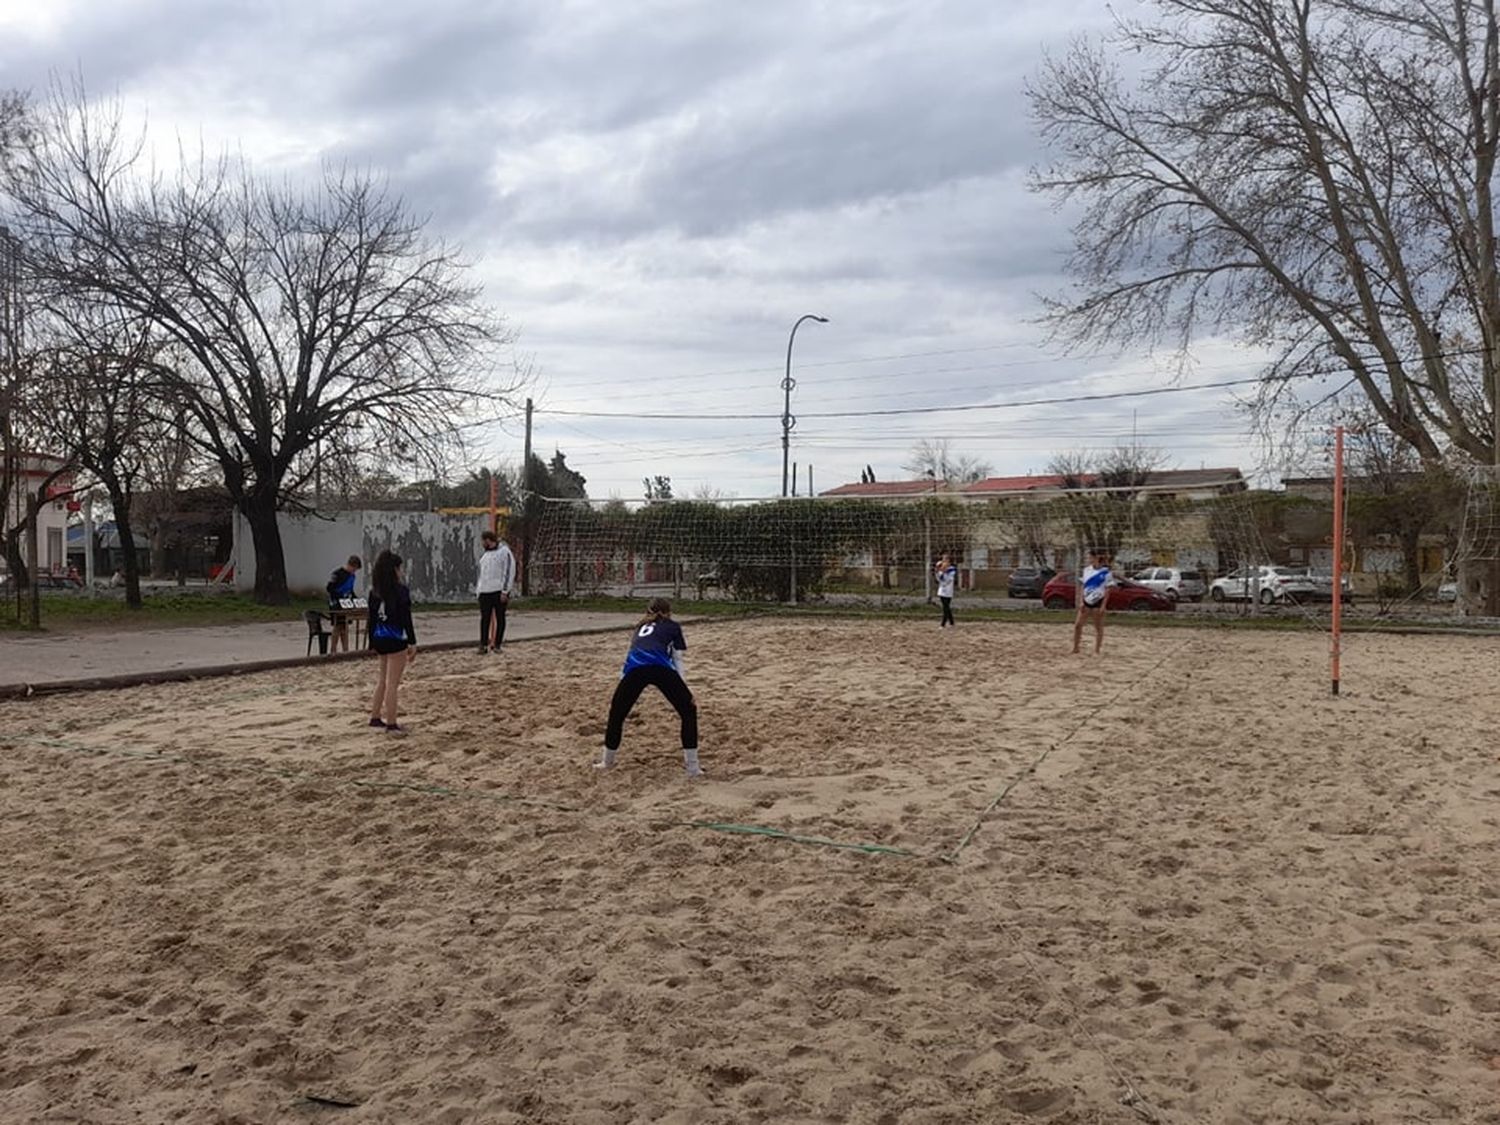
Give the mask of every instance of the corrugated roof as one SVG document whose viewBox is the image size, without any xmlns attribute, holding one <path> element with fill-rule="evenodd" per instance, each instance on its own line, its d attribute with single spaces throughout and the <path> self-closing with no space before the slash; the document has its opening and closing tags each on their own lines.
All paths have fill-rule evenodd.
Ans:
<svg viewBox="0 0 1500 1125">
<path fill-rule="evenodd" d="M 940 494 L 952 491 L 946 482 L 922 479 L 920 480 L 864 482 L 849 483 L 821 492 L 819 496 L 870 497 Z"/>
</svg>

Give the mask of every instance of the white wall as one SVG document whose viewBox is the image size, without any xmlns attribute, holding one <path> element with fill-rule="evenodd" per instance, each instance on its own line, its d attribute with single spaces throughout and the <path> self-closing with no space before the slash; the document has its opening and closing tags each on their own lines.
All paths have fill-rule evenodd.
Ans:
<svg viewBox="0 0 1500 1125">
<path fill-rule="evenodd" d="M 333 570 L 342 565 L 350 554 L 358 554 L 365 564 L 356 581 L 360 595 L 366 593 L 371 564 L 382 549 L 394 549 L 406 561 L 406 577 L 415 601 L 466 601 L 473 598 L 480 551 L 479 537 L 488 524 L 487 516 L 447 516 L 425 512 L 347 511 L 326 518 L 281 513 L 279 521 L 289 588 L 293 593 L 322 594 Z M 236 511 L 234 521 L 235 587 L 242 591 L 253 590 L 256 574 L 255 553 L 247 521 Z"/>
<path fill-rule="evenodd" d="M 45 569 L 53 565 L 58 569 L 66 569 L 66 530 L 68 517 L 65 502 L 60 500 L 46 502 L 38 512 L 37 537 L 41 566 Z M 14 527 L 24 518 L 26 501 L 24 494 L 18 490 L 13 494 L 10 510 L 4 513 L 6 528 Z M 62 554 L 54 559 L 49 559 L 48 554 L 49 529 L 60 529 L 62 541 Z M 23 534 L 20 538 L 19 544 L 22 557 L 30 564 L 28 549 L 29 535 Z"/>
</svg>

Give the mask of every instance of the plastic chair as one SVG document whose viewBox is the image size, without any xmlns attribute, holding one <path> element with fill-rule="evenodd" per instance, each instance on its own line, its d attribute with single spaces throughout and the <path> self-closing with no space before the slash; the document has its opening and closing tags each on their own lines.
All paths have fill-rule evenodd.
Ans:
<svg viewBox="0 0 1500 1125">
<path fill-rule="evenodd" d="M 320 654 L 327 655 L 330 633 L 324 630 L 322 623 L 325 618 L 324 614 L 316 610 L 307 610 L 304 614 L 304 618 L 308 626 L 308 638 L 306 655 L 310 657 L 313 642 L 315 638 L 319 646 Z"/>
</svg>

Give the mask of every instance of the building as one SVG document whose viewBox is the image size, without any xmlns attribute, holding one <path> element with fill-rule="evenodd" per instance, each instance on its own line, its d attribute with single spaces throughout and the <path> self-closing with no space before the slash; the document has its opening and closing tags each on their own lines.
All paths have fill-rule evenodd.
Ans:
<svg viewBox="0 0 1500 1125">
<path fill-rule="evenodd" d="M 24 453 L 0 462 L 0 472 L 10 477 L 0 487 L 7 495 L 0 521 L 6 534 L 25 521 L 30 496 L 35 496 L 38 489 L 45 487 L 47 499 L 38 512 L 37 537 L 39 562 L 42 570 L 63 574 L 67 569 L 66 535 L 69 513 L 67 498 L 73 487 L 72 473 L 61 458 L 39 453 Z M 28 553 L 29 535 L 20 536 L 20 553 L 27 566 L 32 563 Z"/>
<path fill-rule="evenodd" d="M 819 494 L 824 498 L 911 502 L 933 498 L 979 509 L 962 522 L 964 530 L 947 543 L 940 532 L 932 549 L 954 551 L 960 562 L 962 589 L 1004 589 L 1015 567 L 1041 564 L 1065 571 L 1079 566 L 1080 539 L 1104 533 L 1118 542 L 1120 566 L 1128 570 L 1151 565 L 1217 570 L 1239 563 L 1239 552 L 1222 542 L 1222 529 L 1215 529 L 1213 514 L 1218 499 L 1247 492 L 1249 486 L 1238 467 L 1148 472 L 1131 505 L 1118 505 L 1093 474 L 1075 478 L 1073 489 L 1062 474 L 992 477 L 959 486 L 928 480 L 850 483 Z M 927 561 L 915 559 L 908 545 L 897 564 L 879 547 L 851 554 L 842 563 L 846 580 L 886 586 L 914 586 L 921 583 Z"/>
</svg>

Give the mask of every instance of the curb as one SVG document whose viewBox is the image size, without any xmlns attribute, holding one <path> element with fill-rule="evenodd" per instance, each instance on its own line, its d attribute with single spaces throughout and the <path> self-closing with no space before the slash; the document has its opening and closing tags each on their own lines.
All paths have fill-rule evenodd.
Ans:
<svg viewBox="0 0 1500 1125">
<path fill-rule="evenodd" d="M 299 667 L 361 661 L 374 655 L 373 650 L 297 658 L 295 657 L 94 677 L 30 684 L 22 683 L 0 684 L 0 699 L 24 699 L 80 692 L 116 690 L 139 686 L 232 677 Z M 623 624 L 542 633 L 505 641 L 505 647 L 566 637 L 599 635 L 623 632 Z M 441 641 L 419 646 L 421 653 L 456 651 L 475 648 L 474 641 Z M 688 617 L 680 619 L 697 627 L 731 617 Z"/>
</svg>

